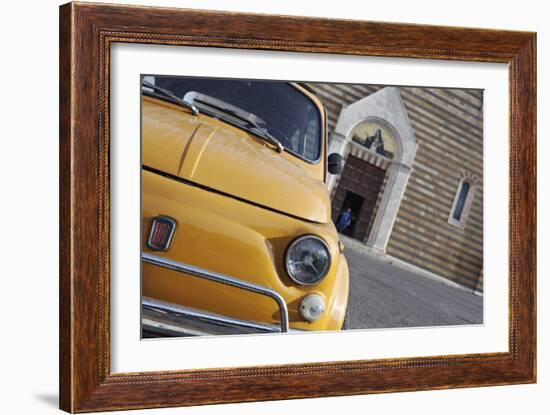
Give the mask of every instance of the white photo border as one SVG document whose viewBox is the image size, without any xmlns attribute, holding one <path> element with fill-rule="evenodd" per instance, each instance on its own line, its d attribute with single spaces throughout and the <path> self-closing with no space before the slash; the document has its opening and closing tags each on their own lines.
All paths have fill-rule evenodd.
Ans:
<svg viewBox="0 0 550 415">
<path fill-rule="evenodd" d="M 111 371 L 115 373 L 212 368 L 429 356 L 477 353 L 508 352 L 509 264 L 508 252 L 509 220 L 509 103 L 508 68 L 506 64 L 320 54 L 232 49 L 115 43 L 111 45 L 110 95 L 111 277 Z M 141 261 L 140 230 L 140 185 L 141 169 L 140 136 L 140 74 L 154 74 L 328 82 L 468 88 L 484 88 L 484 325 L 474 325 L 419 328 L 357 330 L 342 332 L 319 332 L 303 334 L 248 335 L 152 340 L 140 340 Z"/>
</svg>

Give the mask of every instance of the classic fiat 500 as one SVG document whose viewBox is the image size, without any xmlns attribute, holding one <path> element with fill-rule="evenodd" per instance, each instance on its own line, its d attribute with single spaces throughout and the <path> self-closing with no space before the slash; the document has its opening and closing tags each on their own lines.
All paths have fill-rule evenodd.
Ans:
<svg viewBox="0 0 550 415">
<path fill-rule="evenodd" d="M 177 335 L 184 326 L 187 334 L 223 334 L 304 330 L 339 330 L 347 326 L 347 308 L 349 284 L 348 268 L 330 212 L 330 201 L 325 182 L 327 173 L 339 174 L 342 162 L 338 155 L 327 156 L 326 114 L 323 105 L 306 86 L 297 83 L 148 76 L 142 79 L 142 302 L 144 327 Z"/>
</svg>

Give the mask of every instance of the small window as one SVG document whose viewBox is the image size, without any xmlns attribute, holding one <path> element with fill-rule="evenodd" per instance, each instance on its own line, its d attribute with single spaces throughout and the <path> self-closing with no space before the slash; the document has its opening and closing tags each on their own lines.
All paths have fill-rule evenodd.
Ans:
<svg viewBox="0 0 550 415">
<path fill-rule="evenodd" d="M 450 214 L 448 222 L 452 225 L 456 226 L 460 228 L 464 228 L 470 209 L 473 199 L 474 191 L 473 193 L 474 188 L 472 186 L 468 181 L 464 179 L 460 181 Z"/>
<path fill-rule="evenodd" d="M 460 221 L 469 192 L 470 186 L 468 182 L 463 181 L 461 184 L 460 190 L 458 194 L 458 198 L 455 208 L 454 206 L 453 217 L 455 220 Z"/>
</svg>

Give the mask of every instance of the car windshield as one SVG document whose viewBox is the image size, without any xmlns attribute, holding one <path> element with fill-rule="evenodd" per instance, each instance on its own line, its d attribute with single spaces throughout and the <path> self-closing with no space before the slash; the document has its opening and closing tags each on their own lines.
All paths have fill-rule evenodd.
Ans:
<svg viewBox="0 0 550 415">
<path fill-rule="evenodd" d="M 209 96 L 255 115 L 265 122 L 263 126 L 268 133 L 279 141 L 287 151 L 310 162 L 318 161 L 321 154 L 322 142 L 321 138 L 322 130 L 320 113 L 318 107 L 304 94 L 289 83 L 272 81 L 253 81 L 231 80 L 196 78 L 166 77 L 146 77 L 157 86 L 164 88 L 180 98 L 191 92 L 195 92 Z"/>
</svg>

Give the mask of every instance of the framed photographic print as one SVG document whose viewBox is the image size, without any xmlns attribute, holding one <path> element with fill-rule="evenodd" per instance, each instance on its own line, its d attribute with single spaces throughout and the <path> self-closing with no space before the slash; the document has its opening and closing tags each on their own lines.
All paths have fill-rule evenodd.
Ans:
<svg viewBox="0 0 550 415">
<path fill-rule="evenodd" d="M 536 38 L 535 33 L 98 4 L 70 3 L 60 7 L 60 407 L 67 412 L 82 412 L 526 383 L 536 380 L 535 285 L 535 236 Z"/>
</svg>

